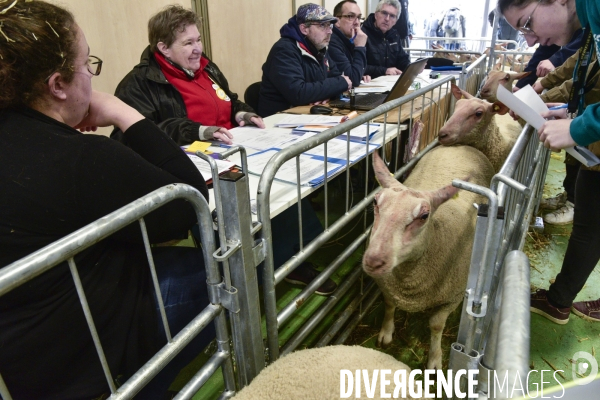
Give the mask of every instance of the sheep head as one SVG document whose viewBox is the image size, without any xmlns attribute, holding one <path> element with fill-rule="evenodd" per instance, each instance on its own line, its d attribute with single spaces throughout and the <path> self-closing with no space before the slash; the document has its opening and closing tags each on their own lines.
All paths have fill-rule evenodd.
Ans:
<svg viewBox="0 0 600 400">
<path fill-rule="evenodd" d="M 512 92 L 513 81 L 520 79 L 529 75 L 532 72 L 520 72 L 522 73 L 497 71 L 494 70 L 489 72 L 484 85 L 481 90 L 481 97 L 490 102 L 497 102 L 497 94 L 498 86 L 502 85 L 508 90 Z"/>
<path fill-rule="evenodd" d="M 439 131 L 438 136 L 439 142 L 444 145 L 455 145 L 459 144 L 475 146 L 483 141 L 482 135 L 484 135 L 493 118 L 497 114 L 502 115 L 508 113 L 508 108 L 501 102 L 490 103 L 484 100 L 476 98 L 452 84 L 452 92 L 457 100 L 453 114 Z"/>
<path fill-rule="evenodd" d="M 363 268 L 366 273 L 372 276 L 380 276 L 388 273 L 404 262 L 418 260 L 428 247 L 428 231 L 431 227 L 430 217 L 442 203 L 453 197 L 459 190 L 450 185 L 434 191 L 426 192 L 411 189 L 403 185 L 394 178 L 379 156 L 375 153 L 373 159 L 373 164 L 375 175 L 382 187 L 375 197 L 374 212 L 374 222 L 371 233 L 369 245 L 363 257 Z"/>
</svg>

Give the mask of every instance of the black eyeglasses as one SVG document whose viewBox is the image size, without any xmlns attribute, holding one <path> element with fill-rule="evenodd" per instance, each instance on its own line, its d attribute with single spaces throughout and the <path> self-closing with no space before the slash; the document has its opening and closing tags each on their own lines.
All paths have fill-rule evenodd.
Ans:
<svg viewBox="0 0 600 400">
<path fill-rule="evenodd" d="M 95 76 L 97 76 L 101 73 L 103 62 L 100 58 L 89 54 L 87 64 L 87 68 L 90 73 Z"/>
<path fill-rule="evenodd" d="M 397 15 L 389 13 L 386 11 L 381 10 L 381 11 L 378 12 L 385 18 L 389 18 L 393 20 L 397 19 Z"/>
<path fill-rule="evenodd" d="M 89 54 L 86 65 L 88 72 L 90 72 L 93 76 L 97 76 L 101 73 L 103 62 L 100 58 Z M 44 83 L 47 83 L 52 75 L 55 73 L 53 71 L 44 81 Z M 73 69 L 73 66 L 68 68 Z"/>
<path fill-rule="evenodd" d="M 536 34 L 533 29 L 530 28 L 532 16 L 535 11 L 540 4 L 542 0 L 538 0 L 538 2 L 525 22 L 522 27 L 517 28 L 520 33 L 524 35 L 536 35 Z"/>
</svg>

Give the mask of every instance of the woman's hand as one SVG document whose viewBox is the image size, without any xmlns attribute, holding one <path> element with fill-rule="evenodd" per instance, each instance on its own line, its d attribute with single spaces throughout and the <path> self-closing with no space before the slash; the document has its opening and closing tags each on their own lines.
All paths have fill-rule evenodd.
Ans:
<svg viewBox="0 0 600 400">
<path fill-rule="evenodd" d="M 213 138 L 222 142 L 228 145 L 232 145 L 233 143 L 232 138 L 233 140 L 233 134 L 232 134 L 225 128 L 222 127 L 213 133 Z"/>
<path fill-rule="evenodd" d="M 253 125 L 264 130 L 265 126 L 263 119 L 255 113 L 247 112 L 238 112 L 235 117 L 236 121 L 239 126 Z"/>
<path fill-rule="evenodd" d="M 535 92 L 539 94 L 541 94 L 545 88 L 541 85 L 540 81 L 536 81 L 532 87 Z"/>
<path fill-rule="evenodd" d="M 549 111 L 541 114 L 542 117 L 546 119 L 564 119 L 568 118 L 567 112 L 567 108 L 558 108 L 560 109 L 553 110 L 549 110 Z M 546 106 L 550 109 L 550 108 L 564 106 L 564 103 L 546 103 Z"/>
<path fill-rule="evenodd" d="M 544 143 L 544 146 L 554 151 L 558 151 L 564 148 L 574 146 L 576 145 L 570 134 L 570 125 L 572 121 L 571 119 L 558 119 L 546 121 L 538 131 L 539 140 Z M 555 111 L 564 111 L 562 110 L 555 110 L 544 114 L 549 114 Z"/>
<path fill-rule="evenodd" d="M 93 90 L 91 97 L 88 112 L 84 119 L 73 127 L 82 131 L 95 131 L 98 127 L 115 126 L 124 132 L 132 125 L 145 118 L 139 112 L 116 97 L 110 94 Z"/>
</svg>

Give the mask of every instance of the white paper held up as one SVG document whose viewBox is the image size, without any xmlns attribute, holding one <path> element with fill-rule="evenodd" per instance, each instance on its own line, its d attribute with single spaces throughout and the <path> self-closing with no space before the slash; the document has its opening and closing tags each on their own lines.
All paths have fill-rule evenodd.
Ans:
<svg viewBox="0 0 600 400">
<path fill-rule="evenodd" d="M 515 112 L 537 130 L 541 128 L 545 120 L 540 114 L 549 110 L 539 96 L 529 84 L 513 94 L 502 86 L 498 86 L 497 96 L 499 100 L 512 110 L 519 110 Z M 580 146 L 566 148 L 564 150 L 584 165 L 588 167 L 600 164 L 600 160 L 590 151 L 587 148 Z"/>
</svg>

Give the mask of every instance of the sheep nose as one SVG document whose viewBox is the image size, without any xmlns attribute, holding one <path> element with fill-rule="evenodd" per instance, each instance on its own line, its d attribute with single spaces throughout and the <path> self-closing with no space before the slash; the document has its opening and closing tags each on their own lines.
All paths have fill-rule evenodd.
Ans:
<svg viewBox="0 0 600 400">
<path fill-rule="evenodd" d="M 363 267 L 366 272 L 375 272 L 383 268 L 386 264 L 384 258 L 379 254 L 367 252 L 363 258 Z"/>
</svg>

